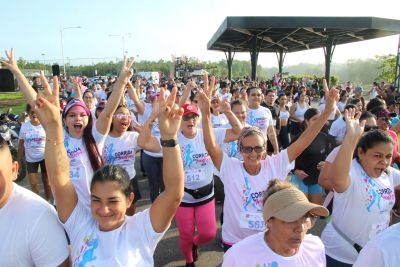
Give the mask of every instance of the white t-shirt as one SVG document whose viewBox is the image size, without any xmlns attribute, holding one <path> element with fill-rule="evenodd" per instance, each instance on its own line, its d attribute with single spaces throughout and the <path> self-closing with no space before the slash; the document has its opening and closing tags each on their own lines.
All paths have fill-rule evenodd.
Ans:
<svg viewBox="0 0 400 267">
<path fill-rule="evenodd" d="M 152 108 L 152 103 L 149 103 L 143 102 L 144 104 L 144 110 L 143 114 L 139 114 L 138 117 L 138 122 L 143 125 L 148 119 L 150 116 L 152 112 L 153 106 Z M 160 131 L 158 123 L 158 120 L 156 120 L 153 124 L 151 132 L 152 136 L 156 137 L 158 140 L 161 136 Z M 143 150 L 143 152 L 150 156 L 155 157 L 163 157 L 162 150 L 159 152 L 152 152 L 145 150 Z"/>
<path fill-rule="evenodd" d="M 219 128 L 224 125 L 228 123 L 230 123 L 224 114 L 219 114 L 218 116 L 211 114 L 211 122 L 212 128 Z"/>
<path fill-rule="evenodd" d="M 189 189 L 196 189 L 211 183 L 213 179 L 213 172 L 214 166 L 210 157 L 205 147 L 203 133 L 203 129 L 197 129 L 197 135 L 192 139 L 186 138 L 180 130 L 178 133 L 178 140 L 181 150 L 181 155 L 183 163 L 185 179 L 184 186 Z M 213 190 L 209 195 L 199 199 L 196 199 L 186 191 L 182 200 L 183 203 L 197 203 L 208 199 L 213 196 L 214 192 Z M 213 129 L 215 137 L 215 140 L 218 145 L 222 145 L 226 134 L 226 129 L 221 128 L 219 129 Z"/>
<path fill-rule="evenodd" d="M 358 162 L 354 159 L 349 173 L 350 179 L 350 184 L 346 191 L 341 193 L 334 192 L 332 219 L 336 226 L 349 238 L 361 246 L 365 246 L 370 239 L 384 230 L 389 226 L 390 218 L 390 213 L 395 201 L 394 187 L 400 184 L 400 171 L 390 167 L 388 168 L 389 176 L 385 172 L 378 178 L 369 178 Z M 356 261 L 358 254 L 354 248 L 337 233 L 330 222 L 324 230 L 321 237 L 325 245 L 327 255 L 337 260 L 348 264 L 352 264 Z"/>
<path fill-rule="evenodd" d="M 377 266 L 384 267 L 395 267 L 399 266 L 400 262 L 400 223 L 391 226 L 375 237 L 369 241 L 365 247 L 361 251 L 353 267 Z"/>
<path fill-rule="evenodd" d="M 337 108 L 338 108 L 340 112 L 344 112 L 344 110 L 346 105 L 347 104 L 340 101 L 338 101 L 337 104 Z"/>
<path fill-rule="evenodd" d="M 261 129 L 265 137 L 266 135 L 267 137 L 267 130 L 269 126 L 274 126 L 271 112 L 268 108 L 260 106 L 259 108 L 255 109 L 250 109 L 249 107 L 248 112 L 247 123 L 252 126 L 255 126 Z"/>
<path fill-rule="evenodd" d="M 24 140 L 25 156 L 26 161 L 31 163 L 43 161 L 44 157 L 45 145 L 46 135 L 43 126 L 40 124 L 36 126 L 32 125 L 30 121 L 29 122 L 23 123 L 21 127 L 19 135 L 19 139 Z"/>
<path fill-rule="evenodd" d="M 334 136 L 336 141 L 342 142 L 345 136 L 346 132 L 347 129 L 345 119 L 344 121 L 343 117 L 340 117 L 334 121 L 331 126 L 329 132 L 330 135 Z"/>
<path fill-rule="evenodd" d="M 297 253 L 293 256 L 287 257 L 276 254 L 267 244 L 264 239 L 265 232 L 261 232 L 256 234 L 255 234 L 248 237 L 231 247 L 224 255 L 222 267 L 242 267 L 246 266 L 267 267 L 322 267 L 326 266 L 326 260 L 324 246 L 319 237 L 309 234 L 305 235 Z"/>
<path fill-rule="evenodd" d="M 290 163 L 288 157 L 287 150 L 284 150 L 276 155 L 268 156 L 266 159 L 261 161 L 261 168 L 259 174 L 253 176 L 248 174 L 244 168 L 242 162 L 235 158 L 230 158 L 224 153 L 220 169 L 220 178 L 224 185 L 225 198 L 223 207 L 224 215 L 222 229 L 222 241 L 228 244 L 234 244 L 247 237 L 258 232 L 265 230 L 265 223 L 262 215 L 263 207 L 263 195 L 268 186 L 269 181 L 273 179 L 285 180 L 290 170 L 294 168 L 294 161 Z"/>
<path fill-rule="evenodd" d="M 325 160 L 326 161 L 330 163 L 333 163 L 338 153 L 341 146 L 340 144 L 339 146 L 335 147 L 328 155 Z"/>
<path fill-rule="evenodd" d="M 69 254 L 67 242 L 63 228 L 59 222 L 54 208 L 43 199 L 30 191 L 14 183 L 11 195 L 7 202 L 0 210 L 0 266 L 19 266 L 23 267 L 32 266 L 57 266 L 66 260 Z"/>
<path fill-rule="evenodd" d="M 95 93 L 94 91 L 94 96 L 97 100 L 99 102 L 106 100 L 107 100 L 107 95 L 105 91 L 101 89 L 99 91 L 98 89 Z"/>
<path fill-rule="evenodd" d="M 70 164 L 70 179 L 74 186 L 78 196 L 79 201 L 82 201 L 89 209 L 90 205 L 90 184 L 94 173 L 89 159 L 85 144 L 82 138 L 77 139 L 72 137 L 64 130 L 64 145 L 66 149 Z M 101 154 L 106 136 L 98 132 L 96 127 L 97 126 L 93 125 L 92 130 L 92 134 L 96 142 L 99 151 Z"/>
<path fill-rule="evenodd" d="M 106 232 L 99 230 L 98 224 L 93 218 L 90 211 L 85 208 L 79 201 L 64 226 L 70 238 L 72 247 L 71 254 L 72 266 L 96 266 L 100 267 L 117 266 L 121 266 L 125 267 L 132 266 L 154 266 L 153 256 L 156 246 L 163 236 L 165 232 L 161 233 L 156 233 L 153 228 L 151 223 L 149 209 L 138 213 L 131 217 L 127 215 L 123 224 L 118 228 L 114 230 Z"/>
<path fill-rule="evenodd" d="M 335 120 L 336 115 L 336 111 L 338 110 L 340 110 L 336 107 L 335 111 L 331 112 L 329 115 L 328 120 L 330 121 Z M 320 111 L 321 113 L 324 112 L 325 108 L 325 103 L 321 104 L 320 105 Z"/>
<path fill-rule="evenodd" d="M 136 151 L 140 149 L 137 144 L 137 140 L 139 135 L 137 132 L 127 131 L 120 137 L 113 137 L 109 135 L 106 137 L 102 154 L 103 159 L 105 164 L 110 165 L 118 165 L 122 167 L 127 171 L 130 178 L 131 179 L 135 178 L 136 172 L 134 167 Z"/>
<path fill-rule="evenodd" d="M 94 125 L 97 119 L 95 115 L 96 113 L 96 106 L 94 106 L 91 110 L 90 108 L 90 112 L 93 119 L 93 123 Z"/>
</svg>

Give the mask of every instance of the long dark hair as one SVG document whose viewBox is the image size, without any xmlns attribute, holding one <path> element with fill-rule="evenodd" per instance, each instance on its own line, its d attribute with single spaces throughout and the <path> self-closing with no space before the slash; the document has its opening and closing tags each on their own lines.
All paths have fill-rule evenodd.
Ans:
<svg viewBox="0 0 400 267">
<path fill-rule="evenodd" d="M 84 142 L 93 171 L 96 171 L 104 165 L 104 163 L 100 153 L 96 144 L 96 142 L 92 134 L 93 120 L 91 113 L 92 112 L 88 112 L 88 123 L 84 130 L 82 137 L 83 141 Z M 66 113 L 66 109 L 64 109 L 62 116 L 64 120 L 71 108 L 69 108 Z M 71 101 L 75 99 L 71 99 L 67 104 Z"/>
</svg>

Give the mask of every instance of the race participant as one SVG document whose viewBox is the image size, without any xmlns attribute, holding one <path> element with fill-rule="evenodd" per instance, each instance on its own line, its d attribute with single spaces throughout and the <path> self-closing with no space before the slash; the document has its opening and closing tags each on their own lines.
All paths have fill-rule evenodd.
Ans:
<svg viewBox="0 0 400 267">
<path fill-rule="evenodd" d="M 228 119 L 226 118 L 225 114 L 220 111 L 220 107 L 221 101 L 219 97 L 220 96 L 215 95 L 217 96 L 213 96 L 211 102 L 211 110 L 212 114 L 211 115 L 211 119 L 212 127 L 215 128 L 219 128 L 222 126 L 227 124 L 228 123 Z"/>
<path fill-rule="evenodd" d="M 322 206 L 310 203 L 302 192 L 289 183 L 276 180 L 271 180 L 265 192 L 265 196 L 263 200 L 263 219 L 268 226 L 267 230 L 250 236 L 237 243 L 225 253 L 222 267 L 229 267 L 255 266 L 298 267 L 324 267 L 326 263 L 324 246 L 319 237 L 310 234 L 306 234 L 308 230 L 312 228 L 318 216 L 325 216 L 329 215 L 328 210 Z"/>
<path fill-rule="evenodd" d="M 69 177 L 69 168 L 67 152 L 63 144 L 63 128 L 59 119 L 58 106 L 43 97 L 39 97 L 36 103 L 38 116 L 46 131 L 47 140 L 45 152 L 45 159 L 48 163 L 48 174 L 56 198 L 58 215 L 71 240 L 72 262 L 73 266 L 153 266 L 153 254 L 157 244 L 160 240 L 169 226 L 183 195 L 183 171 L 182 162 L 175 160 L 180 157 L 180 150 L 177 141 L 177 135 L 183 110 L 174 105 L 174 97 L 164 100 L 164 90 L 161 90 L 160 99 L 160 113 L 158 117 L 165 162 L 164 170 L 165 189 L 149 208 L 131 217 L 124 216 L 126 211 L 135 197 L 130 189 L 129 177 L 126 171 L 120 166 L 107 165 L 96 171 L 91 181 L 90 190 L 91 197 L 90 212 L 79 199 L 75 187 Z M 126 65 L 122 72 L 130 73 L 130 66 Z M 48 93 L 48 99 L 52 99 Z"/>
<path fill-rule="evenodd" d="M 300 134 L 301 130 L 301 125 L 304 120 L 304 114 L 310 107 L 307 101 L 306 102 L 306 97 L 307 97 L 305 92 L 301 92 L 298 97 L 298 98 L 297 102 L 294 102 L 290 108 L 290 122 L 291 120 L 290 128 L 290 132 L 291 138 L 293 138 L 299 134 Z"/>
<path fill-rule="evenodd" d="M 130 112 L 127 107 L 123 105 L 119 105 L 114 113 L 110 131 L 105 141 L 102 156 L 105 164 L 110 165 L 117 165 L 123 167 L 128 173 L 130 180 L 130 187 L 135 196 L 133 202 L 127 211 L 127 215 L 131 216 L 135 213 L 136 203 L 141 197 L 135 169 L 135 165 L 136 151 L 142 148 L 154 152 L 159 152 L 161 148 L 157 139 L 151 135 L 151 127 L 158 115 L 158 110 L 150 115 L 149 119 L 141 129 L 140 133 L 128 130 L 132 121 Z"/>
<path fill-rule="evenodd" d="M 364 131 L 365 121 L 359 122 L 354 110 L 350 108 L 345 114 L 347 129 L 346 135 L 331 168 L 331 179 L 334 194 L 332 220 L 323 231 L 321 238 L 325 244 L 327 259 L 327 266 L 352 266 L 357 259 L 359 251 L 373 237 L 388 227 L 390 220 L 390 213 L 395 201 L 394 188 L 400 184 L 400 172 L 390 166 L 393 148 L 393 141 L 387 133 L 381 130 L 372 130 L 360 137 Z M 355 148 L 357 152 L 356 158 L 352 159 Z"/>
<path fill-rule="evenodd" d="M 144 169 L 148 177 L 148 180 L 150 192 L 150 198 L 151 202 L 154 202 L 158 195 L 164 190 L 163 175 L 163 159 L 162 150 L 159 150 L 156 152 L 144 149 L 143 148 L 141 155 L 141 160 L 143 164 Z M 137 92 L 140 86 L 140 80 L 137 80 L 133 86 L 129 85 L 128 88 L 128 92 L 130 97 L 133 101 L 136 108 L 138 112 L 138 120 L 139 124 L 145 124 L 146 121 L 148 121 L 153 111 L 157 104 L 156 98 L 160 95 L 151 87 L 147 87 L 146 92 L 146 99 L 143 101 L 140 100 Z M 160 136 L 160 132 L 157 119 L 152 123 L 151 133 L 154 137 L 159 138 Z"/>
<path fill-rule="evenodd" d="M 102 159 L 100 153 L 103 147 L 104 141 L 109 131 L 113 115 L 121 98 L 124 89 L 133 71 L 128 71 L 135 61 L 133 59 L 129 62 L 125 61 L 117 82 L 114 85 L 114 89 L 108 100 L 104 109 L 100 114 L 93 127 L 93 119 L 89 110 L 81 99 L 72 99 L 68 102 L 63 111 L 62 116 L 64 127 L 64 142 L 69 160 L 70 166 L 70 178 L 75 187 L 80 201 L 84 202 L 89 209 L 90 198 L 90 184 L 93 173 L 103 165 Z M 15 75 L 22 92 L 30 105 L 34 106 L 37 98 L 37 94 L 32 88 L 24 76 L 20 75 L 20 71 L 14 58 L 12 49 L 11 54 L 7 54 L 8 60 L 4 65 L 10 69 Z M 45 91 L 49 93 L 51 90 L 42 72 L 40 77 Z M 57 79 L 55 79 L 53 92 L 59 92 Z M 59 104 L 58 93 L 50 96 L 55 99 Z M 80 91 L 78 86 L 77 91 Z"/>
<path fill-rule="evenodd" d="M 45 197 L 46 201 L 52 201 L 52 196 L 51 189 L 48 180 L 44 158 L 44 150 L 46 137 L 45 132 L 42 126 L 39 121 L 35 112 L 28 103 L 26 107 L 26 111 L 30 119 L 28 122 L 22 124 L 19 136 L 18 159 L 25 158 L 30 185 L 33 192 L 39 195 L 38 180 L 38 170 L 40 165 L 40 170 L 44 189 Z"/>
<path fill-rule="evenodd" d="M 271 113 L 269 109 L 261 106 L 262 97 L 262 93 L 260 88 L 254 87 L 256 88 L 251 88 L 247 90 L 248 98 L 248 112 L 247 123 L 252 126 L 258 127 L 262 132 L 267 139 L 267 135 L 273 147 L 273 153 L 276 154 L 280 151 L 278 145 L 275 131 L 275 127 L 273 123 L 273 119 Z"/>
<path fill-rule="evenodd" d="M 278 97 L 277 101 L 279 105 L 279 122 L 280 120 L 279 126 L 280 124 L 279 132 L 277 137 L 279 143 L 282 148 L 282 149 L 286 149 L 289 145 L 290 141 L 289 140 L 289 133 L 288 124 L 290 115 L 288 106 L 287 105 L 287 96 L 283 93 L 278 96 Z"/>
<path fill-rule="evenodd" d="M 185 175 L 185 193 L 179 208 L 176 214 L 176 220 L 179 232 L 179 244 L 186 261 L 186 266 L 193 266 L 198 256 L 198 246 L 214 239 L 216 234 L 216 225 L 214 196 L 213 165 L 204 145 L 203 129 L 198 129 L 199 117 L 199 112 L 196 106 L 192 104 L 185 104 L 183 107 L 184 111 L 180 130 L 178 134 L 178 140 L 181 147 L 181 152 Z M 232 125 L 232 129 L 213 129 L 216 136 L 216 141 L 219 145 L 237 139 L 241 129 L 240 123 L 230 110 L 229 105 L 226 101 L 224 102 L 227 106 L 225 114 Z M 208 106 L 208 114 L 210 114 L 210 106 Z M 195 236 L 195 228 L 197 228 L 197 235 Z"/>
<path fill-rule="evenodd" d="M 18 162 L 13 160 L 8 145 L 0 135 L 0 234 L 2 242 L 0 242 L 0 266 L 13 266 L 17 267 L 34 266 L 69 266 L 68 262 L 69 254 L 67 242 L 63 228 L 58 221 L 56 213 L 53 207 L 43 199 L 36 194 L 20 186 L 13 182 L 17 177 L 18 171 Z"/>
<path fill-rule="evenodd" d="M 290 181 L 306 195 L 310 202 L 320 205 L 323 203 L 323 188 L 318 183 L 318 179 L 320 171 L 325 162 L 324 161 L 326 157 L 336 145 L 335 139 L 324 132 L 322 130 L 314 139 L 308 147 L 296 158 L 295 167 Z M 310 108 L 305 112 L 303 126 L 305 130 L 313 124 L 318 118 L 320 116 L 320 112 L 314 108 Z M 294 142 L 297 140 L 297 136 L 292 141 Z"/>
<path fill-rule="evenodd" d="M 276 179 L 285 180 L 289 172 L 294 166 L 294 161 L 311 143 L 325 123 L 330 113 L 335 107 L 338 96 L 337 90 L 333 89 L 328 92 L 326 82 L 324 82 L 324 89 L 328 95 L 327 100 L 326 109 L 319 117 L 298 139 L 285 150 L 281 151 L 278 155 L 268 156 L 264 159 L 266 142 L 263 133 L 256 127 L 245 127 L 242 131 L 239 137 L 239 145 L 240 151 L 243 157 L 243 161 L 233 158 L 227 156 L 216 143 L 210 125 L 209 112 L 204 114 L 203 123 L 203 128 L 206 148 L 215 166 L 220 172 L 220 177 L 224 185 L 225 196 L 224 207 L 224 222 L 222 226 L 222 237 L 225 251 L 233 245 L 246 237 L 264 230 L 265 224 L 262 218 L 262 202 L 263 194 L 268 184 L 271 179 Z M 203 93 L 200 97 L 202 111 L 206 111 L 209 104 L 207 97 Z"/>
</svg>

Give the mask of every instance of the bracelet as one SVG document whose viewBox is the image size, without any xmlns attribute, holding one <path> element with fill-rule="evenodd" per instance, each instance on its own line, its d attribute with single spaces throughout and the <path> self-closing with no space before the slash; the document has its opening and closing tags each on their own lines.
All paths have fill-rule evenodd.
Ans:
<svg viewBox="0 0 400 267">
<path fill-rule="evenodd" d="M 50 139 L 51 138 L 46 138 L 46 142 L 54 143 L 53 144 L 54 146 L 58 144 L 63 144 L 63 141 L 59 141 Z"/>
</svg>

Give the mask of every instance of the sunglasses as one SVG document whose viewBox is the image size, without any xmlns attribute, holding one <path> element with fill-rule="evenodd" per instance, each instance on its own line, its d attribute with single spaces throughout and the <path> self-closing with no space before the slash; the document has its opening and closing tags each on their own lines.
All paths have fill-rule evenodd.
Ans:
<svg viewBox="0 0 400 267">
<path fill-rule="evenodd" d="M 188 114 L 190 115 L 186 115 L 181 118 L 185 121 L 195 120 L 198 116 L 194 114 Z"/>
<path fill-rule="evenodd" d="M 124 114 L 121 113 L 113 115 L 114 118 L 121 119 L 130 119 L 131 117 L 132 116 L 128 114 Z"/>
<path fill-rule="evenodd" d="M 265 151 L 265 147 L 263 146 L 254 146 L 256 147 L 244 146 L 240 145 L 240 150 L 245 153 L 247 154 L 252 153 L 253 149 L 257 154 L 264 152 L 262 151 Z"/>
<path fill-rule="evenodd" d="M 374 125 L 373 126 L 371 125 L 366 125 L 364 128 L 364 132 L 369 132 L 367 131 L 375 130 L 379 129 L 379 127 Z"/>
</svg>

